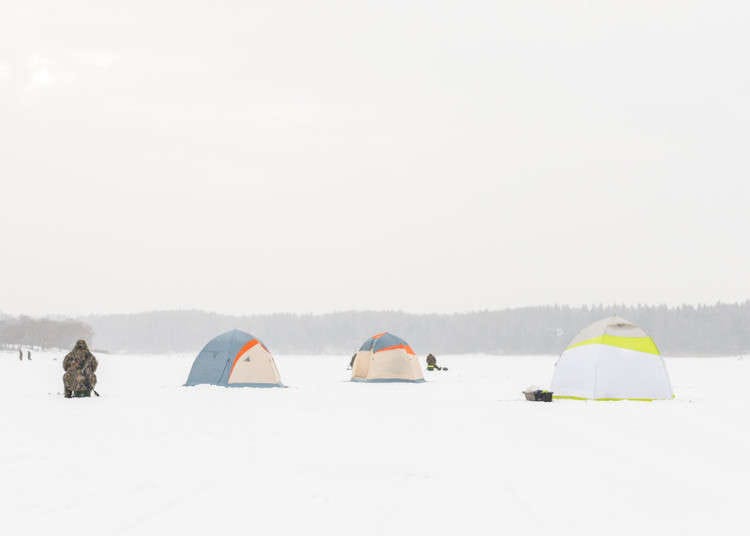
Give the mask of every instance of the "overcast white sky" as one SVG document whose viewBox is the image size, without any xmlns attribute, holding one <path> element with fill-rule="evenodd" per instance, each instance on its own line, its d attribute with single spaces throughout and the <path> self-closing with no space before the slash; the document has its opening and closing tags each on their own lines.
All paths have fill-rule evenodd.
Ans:
<svg viewBox="0 0 750 536">
<path fill-rule="evenodd" d="M 25 314 L 112 312 L 195 307 L 229 313 L 318 312 L 347 309 L 393 309 L 446 312 L 547 303 L 661 303 L 733 301 L 750 299 L 750 5 L 745 1 L 480 1 L 328 0 L 208 1 L 8 0 L 0 8 L 0 311 Z"/>
</svg>

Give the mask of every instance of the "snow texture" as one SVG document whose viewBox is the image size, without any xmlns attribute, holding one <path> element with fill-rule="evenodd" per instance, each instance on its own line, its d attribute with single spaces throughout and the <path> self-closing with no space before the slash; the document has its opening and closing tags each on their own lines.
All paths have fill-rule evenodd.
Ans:
<svg viewBox="0 0 750 536">
<path fill-rule="evenodd" d="M 4 534 L 253 534 L 326 535 L 517 534 L 625 535 L 644 534 L 719 534 L 747 527 L 747 478 L 750 473 L 749 358 L 666 358 L 677 399 L 655 403 L 557 401 L 551 404 L 523 402 L 521 392 L 528 384 L 548 385 L 555 357 L 439 356 L 439 364 L 450 367 L 450 372 L 425 372 L 426 384 L 370 384 L 349 382 L 348 357 L 276 356 L 286 389 L 182 387 L 194 356 L 99 355 L 99 398 L 65 400 L 61 395 L 62 353 L 35 353 L 32 361 L 19 362 L 15 353 L 0 354 L 0 513 Z"/>
</svg>

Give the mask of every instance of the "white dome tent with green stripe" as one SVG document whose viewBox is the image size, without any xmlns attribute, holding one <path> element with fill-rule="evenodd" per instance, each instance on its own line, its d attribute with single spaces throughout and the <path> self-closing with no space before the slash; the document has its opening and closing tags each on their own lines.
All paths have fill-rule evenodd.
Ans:
<svg viewBox="0 0 750 536">
<path fill-rule="evenodd" d="M 556 363 L 551 386 L 555 398 L 562 399 L 597 400 L 633 400 L 648 401 L 673 398 L 673 392 L 664 360 L 653 340 L 639 327 L 620 317 L 610 317 L 586 327 L 573 339 Z"/>
</svg>

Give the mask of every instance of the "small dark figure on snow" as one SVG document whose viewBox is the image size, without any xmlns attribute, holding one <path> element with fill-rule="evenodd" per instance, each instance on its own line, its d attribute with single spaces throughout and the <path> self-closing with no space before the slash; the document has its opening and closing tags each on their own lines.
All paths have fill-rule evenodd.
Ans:
<svg viewBox="0 0 750 536">
<path fill-rule="evenodd" d="M 352 369 L 356 358 L 356 352 L 351 358 L 348 369 Z"/>
<path fill-rule="evenodd" d="M 27 360 L 31 360 L 31 353 L 29 349 L 27 352 Z"/>
<path fill-rule="evenodd" d="M 449 370 L 445 367 L 441 367 L 437 365 L 436 359 L 434 355 L 430 353 L 431 354 L 428 354 L 426 358 L 427 368 L 428 371 L 432 371 L 436 370 L 440 371 L 445 370 Z"/>
<path fill-rule="evenodd" d="M 22 361 L 23 361 L 23 352 L 21 348 L 19 348 L 19 360 Z"/>
<path fill-rule="evenodd" d="M 65 356 L 63 363 L 63 367 L 65 371 L 63 378 L 65 393 L 65 398 L 78 397 L 90 397 L 93 390 L 97 382 L 96 374 L 95 374 L 98 364 L 97 360 L 89 350 L 84 340 L 79 340 L 72 351 Z"/>
</svg>

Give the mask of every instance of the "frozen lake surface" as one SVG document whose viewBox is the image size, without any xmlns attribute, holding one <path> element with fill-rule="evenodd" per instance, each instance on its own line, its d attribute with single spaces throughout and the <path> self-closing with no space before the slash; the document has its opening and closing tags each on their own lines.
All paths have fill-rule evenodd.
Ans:
<svg viewBox="0 0 750 536">
<path fill-rule="evenodd" d="M 99 355 L 99 398 L 66 400 L 62 396 L 62 353 L 36 353 L 31 362 L 19 362 L 15 353 L 0 353 L 0 497 L 1 525 L 7 534 L 320 534 L 478 534 L 523 533 L 593 535 L 742 533 L 748 525 L 747 502 L 750 467 L 750 358 L 666 358 L 677 399 L 655 403 L 557 401 L 551 404 L 524 402 L 519 392 L 529 384 L 549 385 L 555 357 L 438 356 L 449 372 L 425 372 L 425 384 L 366 384 L 349 382 L 348 356 L 276 356 L 286 389 L 182 387 L 194 356 Z"/>
</svg>

